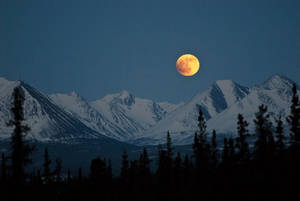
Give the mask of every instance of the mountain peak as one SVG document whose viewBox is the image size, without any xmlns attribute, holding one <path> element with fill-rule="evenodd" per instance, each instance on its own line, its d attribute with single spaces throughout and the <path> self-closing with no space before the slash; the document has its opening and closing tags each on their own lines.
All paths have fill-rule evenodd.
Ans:
<svg viewBox="0 0 300 201">
<path fill-rule="evenodd" d="M 234 82 L 231 80 L 218 80 L 214 83 L 220 86 L 229 85 L 234 85 Z"/>
<path fill-rule="evenodd" d="M 294 82 L 287 78 L 287 77 L 277 74 L 276 74 L 272 76 L 262 84 L 262 86 L 263 88 L 271 90 L 272 89 L 282 89 L 291 88 Z"/>
<path fill-rule="evenodd" d="M 128 91 L 126 90 L 122 90 L 120 93 L 120 97 L 123 97 L 125 98 L 131 96 L 133 95 Z"/>
<path fill-rule="evenodd" d="M 80 96 L 77 92 L 73 91 L 70 93 L 69 94 L 70 96 L 75 97 L 80 97 Z"/>
<path fill-rule="evenodd" d="M 129 92 L 125 90 L 124 90 L 119 94 L 118 99 L 121 99 L 122 103 L 130 106 L 131 105 L 134 103 L 135 103 L 135 97 Z"/>
</svg>

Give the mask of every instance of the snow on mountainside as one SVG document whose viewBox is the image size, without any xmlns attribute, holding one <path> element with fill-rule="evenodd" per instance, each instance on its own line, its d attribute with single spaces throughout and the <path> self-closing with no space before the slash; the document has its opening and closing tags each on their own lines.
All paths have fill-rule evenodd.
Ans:
<svg viewBox="0 0 300 201">
<path fill-rule="evenodd" d="M 290 110 L 291 98 L 292 93 L 291 90 L 293 83 L 292 81 L 282 76 L 274 75 L 262 84 L 251 88 L 248 96 L 238 102 L 221 113 L 215 118 L 208 121 L 208 127 L 217 129 L 215 131 L 236 134 L 236 117 L 240 112 L 250 124 L 250 130 L 253 130 L 254 125 L 253 120 L 255 117 L 255 112 L 257 112 L 259 105 L 263 104 L 268 106 L 268 111 L 270 115 L 270 119 L 275 123 L 275 121 L 278 117 L 279 113 L 280 114 L 285 117 L 289 114 Z"/>
<path fill-rule="evenodd" d="M 90 104 L 100 113 L 104 115 L 107 119 L 120 128 L 125 132 L 122 133 L 123 139 L 129 140 L 137 136 L 154 125 L 165 117 L 167 113 L 175 109 L 176 109 L 177 105 L 166 103 L 157 103 L 150 100 L 144 99 L 139 98 L 134 96 L 127 91 L 122 91 L 121 93 L 113 94 L 108 95 L 101 99 L 95 101 Z"/>
<path fill-rule="evenodd" d="M 109 137 L 120 140 L 123 140 L 122 136 L 123 130 L 117 127 L 108 120 L 88 103 L 87 101 L 75 92 L 73 92 L 69 94 L 54 94 L 50 95 L 50 97 L 54 103 L 55 103 L 73 116 L 80 120 L 80 121 L 88 127 Z"/>
<path fill-rule="evenodd" d="M 238 113 L 242 113 L 251 126 L 253 121 L 254 115 L 259 105 L 264 104 L 268 106 L 272 118 L 275 118 L 280 112 L 284 115 L 288 114 L 289 110 L 291 95 L 291 89 L 293 82 L 286 78 L 278 75 L 274 75 L 262 84 L 251 88 L 243 87 L 229 80 L 220 81 L 216 81 L 213 85 L 203 92 L 197 95 L 191 100 L 176 110 L 170 113 L 167 118 L 163 120 L 153 127 L 144 133 L 143 138 L 138 138 L 132 141 L 133 142 L 141 144 L 155 144 L 164 142 L 166 133 L 169 129 L 174 143 L 179 144 L 185 144 L 192 143 L 194 133 L 197 129 L 197 113 L 199 106 L 202 110 L 207 120 L 208 130 L 210 133 L 212 129 L 216 129 L 220 133 L 232 135 L 236 133 L 236 120 Z"/>
<path fill-rule="evenodd" d="M 27 138 L 42 141 L 66 141 L 75 138 L 103 138 L 104 136 L 90 129 L 71 115 L 67 113 L 55 104 L 46 96 L 36 90 L 27 84 L 21 81 L 8 81 L 4 78 L 0 78 L 0 123 L 1 133 L 0 138 L 8 138 L 12 132 L 12 128 L 8 128 L 6 124 L 12 117 L 10 110 L 12 101 L 12 92 L 15 87 L 20 87 L 25 97 L 24 108 L 25 123 L 31 128 Z"/>
<path fill-rule="evenodd" d="M 164 143 L 167 131 L 171 131 L 171 136 L 174 144 L 188 144 L 192 142 L 194 133 L 197 129 L 197 125 L 198 109 L 201 108 L 207 121 L 208 129 L 209 133 L 213 128 L 220 134 L 234 135 L 236 132 L 236 120 L 238 113 L 241 113 L 250 124 L 250 130 L 253 129 L 253 119 L 259 105 L 263 104 L 267 105 L 272 119 L 274 120 L 280 112 L 285 117 L 289 112 L 291 93 L 292 81 L 282 76 L 274 75 L 262 84 L 251 87 L 244 87 L 230 80 L 221 80 L 217 81 L 204 91 L 198 94 L 186 103 L 172 104 L 165 102 L 157 102 L 136 97 L 127 91 L 108 95 L 103 98 L 90 103 L 74 92 L 67 94 L 54 94 L 49 97 L 44 95 L 24 82 L 18 81 L 9 81 L 0 77 L 0 138 L 8 138 L 13 128 L 7 128 L 6 123 L 12 117 L 10 112 L 12 97 L 11 97 L 14 87 L 20 86 L 25 96 L 24 112 L 25 112 L 26 123 L 31 127 L 29 138 L 41 141 L 60 141 L 77 138 L 101 138 L 110 139 L 108 137 L 140 145 Z"/>
</svg>

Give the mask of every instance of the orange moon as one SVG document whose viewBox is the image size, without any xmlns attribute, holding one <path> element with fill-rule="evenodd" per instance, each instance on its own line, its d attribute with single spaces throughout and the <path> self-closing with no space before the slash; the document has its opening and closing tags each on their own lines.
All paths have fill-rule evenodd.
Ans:
<svg viewBox="0 0 300 201">
<path fill-rule="evenodd" d="M 200 67 L 200 63 L 198 59 L 193 55 L 189 54 L 185 54 L 181 56 L 177 59 L 176 66 L 177 70 L 181 75 L 186 76 L 192 76 L 197 73 Z"/>
</svg>

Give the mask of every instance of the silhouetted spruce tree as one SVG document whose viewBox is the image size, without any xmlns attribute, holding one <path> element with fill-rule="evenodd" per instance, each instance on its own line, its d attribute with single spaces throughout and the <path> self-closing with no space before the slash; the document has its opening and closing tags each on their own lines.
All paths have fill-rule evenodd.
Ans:
<svg viewBox="0 0 300 201">
<path fill-rule="evenodd" d="M 270 157 L 270 155 L 274 153 L 269 152 L 273 149 L 272 145 L 273 146 L 271 138 L 273 138 L 272 130 L 271 129 L 272 125 L 270 121 L 269 120 L 269 115 L 267 112 L 267 106 L 263 105 L 259 105 L 259 111 L 255 114 L 256 118 L 257 119 L 254 119 L 255 126 L 255 130 L 257 137 L 255 144 L 254 156 L 257 161 L 263 162 Z"/>
<path fill-rule="evenodd" d="M 237 154 L 240 161 L 245 161 L 249 160 L 250 154 L 249 150 L 249 146 L 247 142 L 247 137 L 251 136 L 249 135 L 247 127 L 248 127 L 248 123 L 241 114 L 238 114 L 237 129 L 238 136 L 236 139 L 236 146 L 238 150 L 238 152 Z"/>
<path fill-rule="evenodd" d="M 225 170 L 230 170 L 230 168 L 234 165 L 235 159 L 235 151 L 234 140 L 230 137 L 229 139 L 225 138 L 224 137 L 224 142 L 222 154 L 222 163 L 221 163 L 223 168 L 225 168 Z"/>
<path fill-rule="evenodd" d="M 159 183 L 163 185 L 167 185 L 171 182 L 172 174 L 173 160 L 172 155 L 173 155 L 171 138 L 169 132 L 167 134 L 166 141 L 167 139 L 166 149 L 162 149 L 161 145 L 158 146 L 158 167 L 156 173 L 156 174 L 158 177 Z"/>
<path fill-rule="evenodd" d="M 199 109 L 198 123 L 199 133 L 199 139 L 200 145 L 204 147 L 206 143 L 207 134 L 206 131 L 206 121 L 203 114 L 201 109 Z"/>
<path fill-rule="evenodd" d="M 90 172 L 90 178 L 93 183 L 98 184 L 103 184 L 107 179 L 107 169 L 106 162 L 98 157 L 91 161 Z"/>
<path fill-rule="evenodd" d="M 136 184 L 137 183 L 139 187 L 138 187 L 141 193 L 145 193 L 149 188 L 151 184 L 151 176 L 150 165 L 151 161 L 149 158 L 146 148 L 144 148 L 142 153 L 140 155 L 138 163 L 138 173 L 137 171 L 138 177 Z"/>
<path fill-rule="evenodd" d="M 161 148 L 160 144 L 158 147 L 158 165 L 156 173 L 158 177 L 158 183 L 162 185 L 167 185 L 170 181 L 171 176 L 170 159 L 169 159 L 167 151 Z"/>
<path fill-rule="evenodd" d="M 5 183 L 7 179 L 7 159 L 4 153 L 2 153 L 1 160 L 1 179 L 3 183 Z"/>
<path fill-rule="evenodd" d="M 127 183 L 128 181 L 128 175 L 129 165 L 128 156 L 126 150 L 124 150 L 122 156 L 121 174 L 120 174 L 122 182 L 123 182 Z"/>
<path fill-rule="evenodd" d="M 293 84 L 292 93 L 292 103 L 290 107 L 290 114 L 287 118 L 287 121 L 290 125 L 290 133 L 293 145 L 299 144 L 300 140 L 300 105 L 299 98 L 297 94 L 297 89 L 296 84 Z"/>
<path fill-rule="evenodd" d="M 170 135 L 170 133 L 168 130 L 167 135 L 167 144 L 166 142 L 167 147 L 167 151 L 168 157 L 172 158 L 173 156 L 172 143 Z"/>
<path fill-rule="evenodd" d="M 235 157 L 235 148 L 234 141 L 232 137 L 230 137 L 228 141 L 228 149 L 229 157 L 231 161 L 234 161 Z"/>
<path fill-rule="evenodd" d="M 198 140 L 199 138 L 198 157 L 199 163 L 198 161 L 198 166 L 196 166 L 197 169 L 201 169 L 201 174 L 205 175 L 208 173 L 204 172 L 209 170 L 209 169 L 210 151 L 210 147 L 209 143 L 207 143 L 206 121 L 203 114 L 201 109 L 199 109 L 198 123 L 199 133 Z"/>
<path fill-rule="evenodd" d="M 20 88 L 21 87 L 15 87 L 12 95 L 13 97 L 13 101 L 11 111 L 13 116 L 13 120 L 10 120 L 7 125 L 14 127 L 14 130 L 11 137 L 11 166 L 13 182 L 17 184 L 21 184 L 25 182 L 25 167 L 27 164 L 32 162 L 28 155 L 33 151 L 33 147 L 28 145 L 25 140 L 26 133 L 31 129 L 26 125 L 21 124 L 24 120 L 23 104 L 25 99 Z"/>
<path fill-rule="evenodd" d="M 214 129 L 212 133 L 211 144 L 211 158 L 212 166 L 214 169 L 217 165 L 218 161 L 217 144 L 216 137 L 216 132 Z"/>
<path fill-rule="evenodd" d="M 147 148 L 144 148 L 142 154 L 140 155 L 139 164 L 139 168 L 141 172 L 141 175 L 149 177 L 151 175 L 150 168 L 150 164 L 151 160 L 149 158 L 148 153 L 146 149 Z"/>
<path fill-rule="evenodd" d="M 167 169 L 172 170 L 173 162 L 173 154 L 172 141 L 170 135 L 170 134 L 171 133 L 167 132 L 167 145 L 166 143 L 167 148 L 166 153 L 167 153 L 167 157 L 165 163 L 166 161 Z"/>
<path fill-rule="evenodd" d="M 193 144 L 192 149 L 193 147 L 193 156 L 195 161 L 195 165 L 196 167 L 200 167 L 201 163 L 200 165 L 200 145 L 198 136 L 197 132 L 195 132 L 194 137 Z"/>
<path fill-rule="evenodd" d="M 62 179 L 61 177 L 62 167 L 62 160 L 58 158 L 56 158 L 55 164 L 56 162 L 55 168 L 55 170 L 54 173 L 55 171 L 55 175 L 56 179 L 55 177 L 57 183 L 60 183 Z"/>
<path fill-rule="evenodd" d="M 44 153 L 44 160 L 43 167 L 44 169 L 43 176 L 46 184 L 48 184 L 52 182 L 51 173 L 50 167 L 51 163 L 51 160 L 49 158 L 48 150 L 49 149 L 45 148 Z"/>
<path fill-rule="evenodd" d="M 283 133 L 283 124 L 281 115 L 279 115 L 279 117 L 277 121 L 276 122 L 277 124 L 276 129 L 275 133 L 276 131 L 276 147 L 278 152 L 281 153 L 282 153 L 285 148 L 285 146 L 284 141 L 285 137 Z"/>
<path fill-rule="evenodd" d="M 204 116 L 202 112 L 201 108 L 199 109 L 198 122 L 199 134 L 198 136 L 197 131 L 194 136 L 193 149 L 195 161 L 195 165 L 196 169 L 203 169 L 208 168 L 208 166 L 210 155 L 210 147 L 208 143 L 207 142 L 206 123 Z"/>
</svg>

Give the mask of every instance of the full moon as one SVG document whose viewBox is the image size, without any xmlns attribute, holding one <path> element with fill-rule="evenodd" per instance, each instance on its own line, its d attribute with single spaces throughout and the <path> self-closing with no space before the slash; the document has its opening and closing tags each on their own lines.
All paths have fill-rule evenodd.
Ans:
<svg viewBox="0 0 300 201">
<path fill-rule="evenodd" d="M 200 67 L 200 63 L 198 59 L 193 55 L 189 54 L 185 54 L 181 56 L 180 56 L 177 61 L 176 64 L 177 71 L 182 75 L 185 76 L 192 76 L 197 73 Z"/>
</svg>

